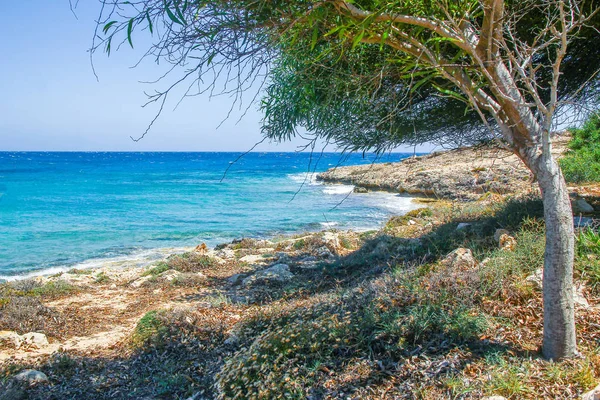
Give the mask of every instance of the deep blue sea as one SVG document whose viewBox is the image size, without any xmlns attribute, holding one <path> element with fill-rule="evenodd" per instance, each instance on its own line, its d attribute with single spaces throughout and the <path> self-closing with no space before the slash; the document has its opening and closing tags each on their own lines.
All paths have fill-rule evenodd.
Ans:
<svg viewBox="0 0 600 400">
<path fill-rule="evenodd" d="M 233 164 L 240 153 L 110 153 L 0 152 L 0 279 L 13 279 L 18 276 L 47 273 L 75 266 L 88 267 L 125 259 L 143 262 L 161 257 L 173 250 L 205 242 L 210 246 L 241 237 L 265 237 L 326 228 L 347 229 L 369 229 L 377 227 L 392 214 L 400 214 L 416 206 L 408 198 L 388 193 L 353 194 L 351 186 L 320 184 L 307 171 L 322 171 L 340 164 L 345 165 L 367 164 L 375 160 L 375 155 L 343 155 L 332 153 L 311 156 L 307 153 L 249 153 Z M 386 156 L 378 161 L 397 161 L 409 155 L 396 153 Z M 229 171 L 222 181 L 224 173 L 230 165 Z"/>
</svg>

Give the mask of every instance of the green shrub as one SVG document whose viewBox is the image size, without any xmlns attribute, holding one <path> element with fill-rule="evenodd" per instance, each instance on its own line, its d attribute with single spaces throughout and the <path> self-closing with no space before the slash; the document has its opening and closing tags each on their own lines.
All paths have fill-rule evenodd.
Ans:
<svg viewBox="0 0 600 400">
<path fill-rule="evenodd" d="M 559 162 L 566 180 L 569 182 L 579 183 L 588 182 L 596 182 L 600 181 L 600 112 L 595 112 L 588 120 L 581 129 L 572 129 L 573 136 L 568 145 L 569 149 L 565 155 Z"/>
<path fill-rule="evenodd" d="M 141 347 L 149 343 L 156 345 L 160 345 L 161 340 L 165 334 L 167 329 L 159 316 L 157 311 L 150 311 L 143 316 L 138 322 L 131 338 L 131 342 L 134 347 Z"/>
</svg>

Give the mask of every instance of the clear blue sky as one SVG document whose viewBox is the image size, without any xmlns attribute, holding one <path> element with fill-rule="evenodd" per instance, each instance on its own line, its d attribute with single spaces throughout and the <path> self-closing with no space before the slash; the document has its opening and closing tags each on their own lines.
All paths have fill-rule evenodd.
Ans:
<svg viewBox="0 0 600 400">
<path fill-rule="evenodd" d="M 0 92 L 0 151 L 35 150 L 80 151 L 246 151 L 260 139 L 260 114 L 255 106 L 238 122 L 239 113 L 232 116 L 217 130 L 218 125 L 226 116 L 232 100 L 224 97 L 210 99 L 206 96 L 187 99 L 173 112 L 175 101 L 170 104 L 152 130 L 142 141 L 135 143 L 129 138 L 139 136 L 156 113 L 156 107 L 141 108 L 146 99 L 144 92 L 163 86 L 152 86 L 139 82 L 156 80 L 164 69 L 151 62 L 146 62 L 134 69 L 130 68 L 138 59 L 142 45 L 136 50 L 125 48 L 108 56 L 98 53 L 93 59 L 100 81 L 96 81 L 91 68 L 88 50 L 90 46 L 100 3 L 95 0 L 81 0 L 76 10 L 77 18 L 71 13 L 68 0 L 29 0 L 10 2 L 3 5 L 0 20 Z M 292 143 L 260 145 L 258 151 L 294 151 L 302 141 Z"/>
</svg>

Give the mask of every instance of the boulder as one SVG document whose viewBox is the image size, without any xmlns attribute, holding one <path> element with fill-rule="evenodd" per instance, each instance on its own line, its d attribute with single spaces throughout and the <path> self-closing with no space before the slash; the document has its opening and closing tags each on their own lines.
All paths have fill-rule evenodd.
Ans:
<svg viewBox="0 0 600 400">
<path fill-rule="evenodd" d="M 30 386 L 41 383 L 45 383 L 48 382 L 48 377 L 43 373 L 39 371 L 30 369 L 27 369 L 22 371 L 13 378 L 14 381 Z"/>
<path fill-rule="evenodd" d="M 31 332 L 23 335 L 21 337 L 25 346 L 30 347 L 37 348 L 39 349 L 49 345 L 48 339 L 45 334 L 35 332 Z"/>
<path fill-rule="evenodd" d="M 494 234 L 494 241 L 495 239 L 496 243 L 500 243 L 500 239 L 502 236 L 503 235 L 510 235 L 510 233 L 508 230 L 504 229 L 497 229 Z"/>
<path fill-rule="evenodd" d="M 498 243 L 501 250 L 510 251 L 514 251 L 516 247 L 517 243 L 516 239 L 513 237 L 507 234 L 502 234 L 499 239 Z"/>
<path fill-rule="evenodd" d="M 594 208 L 584 199 L 582 198 L 578 198 L 572 202 L 572 206 L 574 214 L 575 213 L 590 213 L 594 212 Z"/>
<path fill-rule="evenodd" d="M 450 253 L 442 260 L 442 264 L 457 270 L 466 270 L 473 269 L 477 264 L 477 263 L 470 249 L 462 248 L 458 248 Z"/>
<path fill-rule="evenodd" d="M 470 223 L 459 223 L 456 229 L 457 231 L 466 230 L 470 228 L 472 224 Z"/>
<path fill-rule="evenodd" d="M 600 400 L 600 385 L 599 385 L 590 391 L 583 394 L 581 399 L 584 400 Z"/>
<path fill-rule="evenodd" d="M 261 256 L 263 255 L 246 255 L 240 259 L 241 262 L 245 262 L 251 264 L 253 264 L 263 262 L 265 261 L 264 257 Z"/>
<path fill-rule="evenodd" d="M 276 281 L 283 282 L 293 278 L 294 275 L 290 272 L 288 264 L 276 264 L 264 270 L 258 272 L 253 275 L 246 278 L 242 281 L 243 285 L 247 286 L 259 281 Z"/>
<path fill-rule="evenodd" d="M 354 193 L 368 193 L 368 189 L 363 187 L 357 186 L 355 186 L 353 190 Z"/>
<path fill-rule="evenodd" d="M 575 217 L 574 218 L 574 226 L 577 228 L 590 227 L 594 226 L 594 221 L 592 218 L 586 217 L 577 216 Z"/>
<path fill-rule="evenodd" d="M 323 246 L 315 250 L 315 254 L 320 258 L 330 258 L 334 257 L 334 255 L 327 246 Z"/>
<path fill-rule="evenodd" d="M 228 278 L 228 282 L 232 285 L 239 285 L 243 280 L 246 276 L 245 274 L 235 274 Z"/>
<path fill-rule="evenodd" d="M 19 349 L 24 341 L 20 335 L 13 331 L 0 331 L 0 348 L 5 347 Z"/>
<path fill-rule="evenodd" d="M 223 259 L 230 259 L 235 258 L 235 252 L 233 249 L 227 248 L 223 248 L 216 252 L 216 256 L 217 256 Z"/>
<path fill-rule="evenodd" d="M 206 254 L 208 250 L 208 248 L 206 244 L 204 243 L 202 243 L 195 247 L 194 251 L 199 253 L 202 254 Z"/>
<path fill-rule="evenodd" d="M 323 241 L 327 247 L 333 251 L 334 251 L 340 248 L 340 244 L 339 239 L 337 234 L 330 232 L 324 232 L 323 235 Z"/>
<path fill-rule="evenodd" d="M 584 291 L 584 286 L 581 284 L 574 283 L 574 290 L 573 294 L 574 298 L 574 304 L 581 307 L 586 308 L 590 306 L 588 302 L 583 293 Z M 539 290 L 543 290 L 543 267 L 539 268 L 532 274 L 526 278 L 526 281 L 530 283 Z"/>
</svg>

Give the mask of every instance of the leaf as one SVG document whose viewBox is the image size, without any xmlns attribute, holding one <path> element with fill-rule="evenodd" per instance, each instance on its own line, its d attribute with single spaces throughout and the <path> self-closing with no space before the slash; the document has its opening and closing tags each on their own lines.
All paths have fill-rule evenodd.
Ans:
<svg viewBox="0 0 600 400">
<path fill-rule="evenodd" d="M 147 11 L 146 16 L 146 17 L 148 24 L 149 29 L 151 34 L 153 34 L 153 25 L 149 14 Z"/>
<path fill-rule="evenodd" d="M 358 45 L 363 38 L 365 33 L 365 32 L 363 29 L 354 39 L 353 41 L 352 48 L 353 49 Z"/>
<path fill-rule="evenodd" d="M 314 49 L 316 46 L 318 40 L 318 36 L 319 30 L 317 25 L 315 25 L 313 29 L 311 43 L 311 50 L 315 50 Z"/>
<path fill-rule="evenodd" d="M 171 21 L 180 25 L 185 25 L 174 15 L 169 6 L 169 3 L 165 2 L 164 4 L 166 13 Z"/>
<path fill-rule="evenodd" d="M 133 26 L 134 20 L 132 17 L 129 21 L 127 31 L 127 38 L 130 45 L 133 49 L 132 36 Z"/>
<path fill-rule="evenodd" d="M 118 22 L 116 21 L 110 21 L 103 27 L 103 31 L 105 35 L 111 27 Z"/>
</svg>

